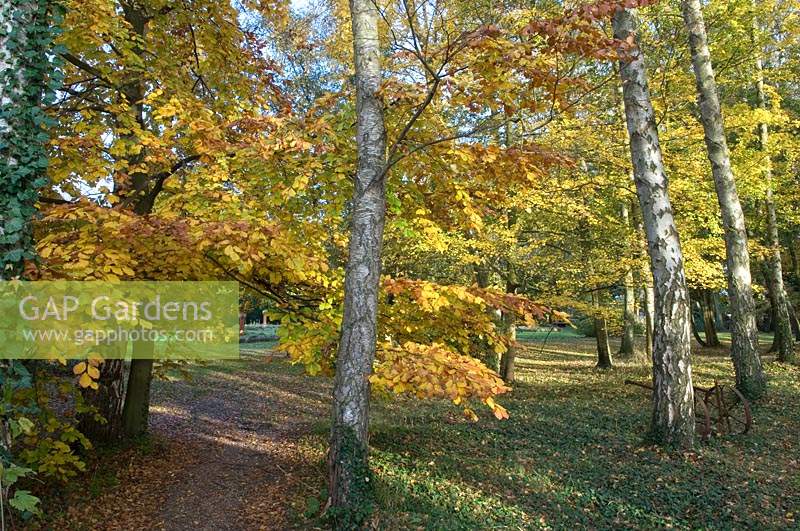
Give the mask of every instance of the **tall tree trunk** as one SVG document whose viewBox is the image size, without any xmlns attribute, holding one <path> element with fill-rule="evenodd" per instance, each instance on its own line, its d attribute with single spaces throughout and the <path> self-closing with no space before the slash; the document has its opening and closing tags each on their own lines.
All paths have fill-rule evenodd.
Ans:
<svg viewBox="0 0 800 531">
<path fill-rule="evenodd" d="M 623 357 L 633 357 L 635 353 L 635 340 L 636 312 L 635 305 L 636 297 L 634 283 L 633 273 L 632 269 L 628 268 L 625 273 L 624 282 L 624 295 L 623 328 L 622 339 L 618 354 Z M 625 226 L 628 227 L 629 223 L 629 217 L 627 205 L 623 203 L 621 215 Z"/>
<path fill-rule="evenodd" d="M 800 323 L 794 309 L 793 305 L 789 302 L 788 308 L 792 330 L 795 336 L 795 341 L 800 341 Z"/>
<path fill-rule="evenodd" d="M 117 439 L 121 433 L 122 415 L 125 392 L 124 383 L 125 363 L 121 351 L 128 345 L 113 344 L 102 349 L 100 353 L 107 359 L 99 366 L 100 376 L 97 381 L 99 389 L 95 390 L 90 388 L 81 390 L 84 402 L 94 410 L 82 415 L 79 422 L 79 430 L 91 440 L 96 443 L 108 443 Z"/>
<path fill-rule="evenodd" d="M 99 442 L 106 442 L 127 434 L 127 429 L 123 429 L 123 414 L 127 394 L 138 397 L 148 394 L 145 402 L 149 404 L 150 380 L 142 378 L 143 364 L 147 365 L 147 360 L 132 359 L 131 364 L 131 373 L 135 372 L 138 377 L 129 379 L 128 388 L 124 386 L 125 368 L 125 361 L 120 359 L 107 359 L 100 367 L 101 375 L 97 392 L 84 394 L 86 401 L 103 414 L 104 421 L 100 421 L 90 414 L 80 421 L 88 437 Z M 132 172 L 132 176 L 118 177 L 115 181 L 115 193 L 121 198 L 120 207 L 130 207 L 136 214 L 145 215 L 151 211 L 154 199 L 147 193 L 149 180 L 147 172 L 140 170 Z M 127 82 L 121 86 L 121 93 L 133 119 L 140 128 L 144 128 L 144 103 L 145 89 L 143 80 L 138 72 L 132 72 Z M 148 17 L 142 6 L 134 2 L 122 2 L 122 8 L 124 17 L 136 39 L 143 42 L 147 34 Z M 129 156 L 127 167 L 140 168 L 145 157 L 145 149 L 141 149 L 137 154 Z M 145 53 L 144 49 L 137 45 L 132 51 L 142 58 Z M 133 130 L 128 136 L 130 142 L 134 143 L 139 139 Z"/>
<path fill-rule="evenodd" d="M 654 115 L 649 93 L 643 53 L 639 47 L 630 51 L 620 64 L 626 116 L 635 181 L 646 231 L 655 295 L 655 313 L 653 351 L 653 411 L 651 423 L 651 435 L 658 443 L 686 448 L 693 446 L 695 429 L 694 402 L 691 371 L 690 332 L 688 297 L 680 243 L 668 194 L 667 185 Z M 613 19 L 614 37 L 624 41 L 636 35 L 634 16 L 630 9 L 617 9 Z"/>
<path fill-rule="evenodd" d="M 146 433 L 148 426 L 150 398 L 150 391 L 152 379 L 153 358 L 155 342 L 142 340 L 133 342 L 133 359 L 131 364 L 122 417 L 122 432 L 125 437 L 134 438 Z"/>
<path fill-rule="evenodd" d="M 340 517 L 336 519 L 336 527 L 358 526 L 365 517 L 363 510 L 369 491 L 368 442 L 369 380 L 376 349 L 378 295 L 381 267 L 381 253 L 385 214 L 386 137 L 382 104 L 378 95 L 381 79 L 381 70 L 378 26 L 379 14 L 377 7 L 371 0 L 350 0 L 355 67 L 358 165 L 354 184 L 353 211 L 348 260 L 345 275 L 345 292 L 341 335 L 337 359 L 333 395 L 333 409 L 329 459 L 329 481 L 331 505 Z"/>
<path fill-rule="evenodd" d="M 501 326 L 508 339 L 509 345 L 507 350 L 501 354 L 499 369 L 499 373 L 502 379 L 507 383 L 513 383 L 515 378 L 516 337 L 516 321 L 513 313 L 507 312 L 503 312 L 501 318 Z M 506 282 L 506 293 L 515 293 L 517 288 L 516 283 L 516 278 L 510 264 L 506 264 L 507 274 L 509 278 Z"/>
<path fill-rule="evenodd" d="M 642 291 L 642 308 L 644 312 L 645 348 L 646 359 L 652 359 L 653 355 L 653 342 L 654 336 L 653 332 L 654 322 L 654 300 L 653 277 L 648 265 L 643 265 L 637 272 L 639 279 L 638 283 L 641 287 Z M 641 257 L 647 256 L 648 252 L 647 234 L 644 226 L 644 222 L 641 215 L 635 215 L 636 221 L 636 231 L 640 246 Z M 634 215 L 639 209 L 634 209 Z M 626 126 L 626 137 L 628 136 Z"/>
<path fill-rule="evenodd" d="M 653 359 L 654 326 L 655 316 L 655 298 L 654 289 L 652 283 L 652 274 L 649 270 L 644 273 L 649 277 L 646 281 L 643 289 L 644 293 L 645 328 L 645 349 L 648 359 Z"/>
<path fill-rule="evenodd" d="M 701 305 L 703 317 L 704 331 L 706 345 L 710 347 L 716 347 L 720 345 L 720 342 L 717 334 L 715 313 L 714 308 L 714 300 L 710 289 L 703 289 L 700 294 L 699 301 Z"/>
<path fill-rule="evenodd" d="M 798 253 L 795 246 L 795 237 L 792 237 L 789 243 L 788 248 L 790 256 L 791 263 L 791 267 L 790 280 L 793 276 L 796 286 L 800 286 L 800 258 L 798 257 Z"/>
<path fill-rule="evenodd" d="M 598 355 L 598 360 L 596 366 L 598 368 L 605 369 L 612 368 L 613 364 L 611 356 L 607 326 L 607 320 L 603 317 L 594 318 L 594 325 Z"/>
<path fill-rule="evenodd" d="M 507 383 L 513 383 L 515 379 L 516 335 L 516 323 L 512 314 L 504 313 L 502 318 L 503 320 L 503 326 L 509 340 L 509 348 L 502 354 L 500 362 L 500 377 Z"/>
<path fill-rule="evenodd" d="M 128 385 L 124 387 L 124 360 L 107 360 L 101 368 L 100 390 L 94 398 L 86 397 L 93 403 L 116 417 L 107 419 L 107 427 L 91 428 L 91 431 L 112 438 L 123 436 L 137 436 L 146 429 L 147 411 L 141 412 L 142 407 L 149 409 L 149 398 L 151 386 L 153 359 L 138 359 L 135 354 L 130 364 Z M 117 182 L 115 191 L 122 199 L 121 206 L 131 206 L 135 214 L 148 215 L 153 209 L 155 197 L 149 192 L 150 178 L 146 171 L 133 171 L 129 181 L 124 180 Z M 140 75 L 132 74 L 129 81 L 122 86 L 121 91 L 133 119 L 143 130 L 145 126 L 144 109 L 145 85 Z M 136 38 L 144 40 L 147 34 L 148 15 L 138 3 L 123 2 L 123 14 Z M 145 159 L 146 149 L 142 148 L 137 154 L 129 156 L 128 167 L 139 168 Z M 144 48 L 137 46 L 133 51 L 141 57 L 145 54 Z M 131 143 L 139 140 L 133 131 L 129 136 Z M 112 400 L 116 403 L 103 405 L 99 403 L 104 400 Z M 134 344 L 134 349 L 142 349 L 141 345 Z M 135 403 L 131 406 L 126 405 L 129 400 Z M 112 388 L 104 391 L 103 386 Z"/>
<path fill-rule="evenodd" d="M 783 280 L 782 262 L 775 204 L 773 196 L 773 180 L 770 155 L 768 150 L 769 138 L 769 131 L 767 123 L 759 123 L 759 142 L 764 158 L 764 173 L 767 186 L 766 198 L 767 220 L 767 242 L 771 251 L 767 266 L 767 270 L 769 298 L 772 309 L 774 337 L 773 349 L 777 354 L 778 361 L 785 362 L 790 362 L 794 360 L 794 341 L 788 308 L 788 302 Z M 761 57 L 757 53 L 756 58 L 756 89 L 759 108 L 765 110 L 767 106 L 764 86 L 763 69 Z"/>
<path fill-rule="evenodd" d="M 697 308 L 700 309 L 702 316 L 702 307 L 700 303 L 690 298 L 690 313 L 691 329 L 692 333 L 696 340 L 702 347 L 706 347 L 707 344 L 703 337 L 701 337 L 697 328 L 694 312 L 693 303 L 697 303 Z"/>
<path fill-rule="evenodd" d="M 699 0 L 682 0 L 683 17 L 688 33 L 697 88 L 701 119 L 705 134 L 705 141 L 714 180 L 725 233 L 727 261 L 728 287 L 732 317 L 731 330 L 732 341 L 731 354 L 736 374 L 736 384 L 738 389 L 749 398 L 756 399 L 766 392 L 766 379 L 764 375 L 758 350 L 758 331 L 756 325 L 745 221 L 731 167 L 716 84 L 707 42 L 707 37 Z"/>
<path fill-rule="evenodd" d="M 513 383 L 515 378 L 516 336 L 516 323 L 515 316 L 509 312 L 503 312 L 501 324 L 508 341 L 508 347 L 506 351 L 502 353 L 499 365 L 499 373 L 502 379 L 507 383 Z M 504 260 L 504 265 L 506 277 L 506 293 L 515 293 L 517 289 L 517 276 L 512 263 L 508 260 Z M 513 122 L 508 122 L 504 128 L 505 136 L 505 148 L 508 149 L 512 145 L 513 139 Z M 507 229 L 512 230 L 517 221 L 517 214 L 514 207 L 507 212 Z"/>
<path fill-rule="evenodd" d="M 598 292 L 592 291 L 592 300 L 593 306 L 597 314 L 594 318 L 594 329 L 596 341 L 598 358 L 596 368 L 607 369 L 613 367 L 609 342 L 606 318 L 600 315 L 601 306 L 600 301 L 600 296 Z"/>
</svg>

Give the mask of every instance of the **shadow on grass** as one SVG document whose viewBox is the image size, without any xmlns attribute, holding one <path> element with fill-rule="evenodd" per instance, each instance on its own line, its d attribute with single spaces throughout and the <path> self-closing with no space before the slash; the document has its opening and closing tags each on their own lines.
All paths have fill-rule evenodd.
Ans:
<svg viewBox="0 0 800 531">
<path fill-rule="evenodd" d="M 794 525 L 792 513 L 800 497 L 800 485 L 790 479 L 798 472 L 799 447 L 789 432 L 800 429 L 796 368 L 786 368 L 786 375 L 773 374 L 773 394 L 756 407 L 756 431 L 749 435 L 715 440 L 691 453 L 670 453 L 642 443 L 649 420 L 649 393 L 620 384 L 627 377 L 649 378 L 649 367 L 631 366 L 607 372 L 593 371 L 583 356 L 560 353 L 544 355 L 531 348 L 517 365 L 520 381 L 503 401 L 511 416 L 504 422 L 484 418 L 477 424 L 454 421 L 445 404 L 416 404 L 410 413 L 405 404 L 378 403 L 371 440 L 387 509 L 396 520 L 437 529 L 567 527 L 576 525 L 596 528 L 653 527 L 776 528 Z M 698 374 L 733 378 L 727 361 L 698 359 Z"/>
</svg>

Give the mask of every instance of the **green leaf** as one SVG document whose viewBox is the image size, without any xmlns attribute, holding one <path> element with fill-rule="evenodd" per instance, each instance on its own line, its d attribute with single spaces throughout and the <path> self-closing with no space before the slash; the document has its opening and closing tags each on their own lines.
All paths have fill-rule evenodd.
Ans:
<svg viewBox="0 0 800 531">
<path fill-rule="evenodd" d="M 21 512 L 29 512 L 35 514 L 39 514 L 38 504 L 40 503 L 40 499 L 37 497 L 30 494 L 30 491 L 24 490 L 16 490 L 14 497 L 9 500 L 9 504 L 14 508 Z"/>
<path fill-rule="evenodd" d="M 2 470 L 2 477 L 4 485 L 9 485 L 15 483 L 20 477 L 24 477 L 28 475 L 34 471 L 28 468 L 17 466 L 12 464 L 9 468 Z"/>
</svg>

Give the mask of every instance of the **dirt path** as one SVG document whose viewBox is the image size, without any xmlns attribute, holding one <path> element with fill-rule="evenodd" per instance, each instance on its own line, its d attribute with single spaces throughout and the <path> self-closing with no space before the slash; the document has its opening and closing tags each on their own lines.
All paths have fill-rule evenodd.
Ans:
<svg viewBox="0 0 800 531">
<path fill-rule="evenodd" d="M 328 415 L 329 387 L 325 380 L 305 378 L 299 369 L 287 367 L 286 360 L 250 352 L 237 362 L 223 362 L 193 370 L 193 380 L 154 384 L 150 423 L 154 448 L 149 455 L 114 456 L 118 459 L 130 458 L 127 468 L 117 472 L 118 485 L 93 503 L 96 508 L 87 523 L 86 514 L 74 515 L 82 521 L 80 527 L 96 529 L 233 530 L 287 529 L 292 527 L 291 514 L 302 510 L 302 499 L 318 490 L 320 454 L 303 443 L 301 438 Z"/>
</svg>

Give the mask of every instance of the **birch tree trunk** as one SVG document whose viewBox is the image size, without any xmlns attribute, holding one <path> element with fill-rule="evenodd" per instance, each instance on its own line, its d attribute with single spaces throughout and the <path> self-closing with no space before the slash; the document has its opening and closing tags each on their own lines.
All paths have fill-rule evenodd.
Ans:
<svg viewBox="0 0 800 531">
<path fill-rule="evenodd" d="M 635 355 L 635 339 L 636 313 L 636 296 L 633 270 L 629 268 L 625 271 L 624 282 L 623 330 L 620 347 L 618 353 L 621 357 L 630 358 Z M 622 86 L 620 85 L 617 90 L 618 96 L 618 109 L 621 120 L 625 122 L 624 98 L 622 94 Z M 623 224 L 627 228 L 630 224 L 630 217 L 627 202 L 623 201 L 621 208 L 621 216 Z M 626 145 L 629 146 L 630 140 L 626 129 L 625 136 Z M 629 176 L 632 182 L 634 177 L 631 173 Z"/>
<path fill-rule="evenodd" d="M 654 315 L 655 311 L 654 302 L 653 276 L 649 268 L 643 265 L 638 273 L 640 277 L 639 281 L 642 291 L 642 308 L 644 312 L 645 342 L 645 353 L 647 359 L 652 359 L 653 353 L 653 341 Z M 647 237 L 643 221 L 637 217 L 637 232 L 641 239 L 640 239 L 643 254 L 648 254 L 648 248 Z"/>
<path fill-rule="evenodd" d="M 736 374 L 736 383 L 739 390 L 749 398 L 756 399 L 766 392 L 766 381 L 762 368 L 758 350 L 758 341 L 745 221 L 731 168 L 716 84 L 708 47 L 700 0 L 682 0 L 683 17 L 688 32 L 701 116 L 707 149 L 723 221 L 726 245 L 728 285 L 732 318 L 731 329 L 732 344 L 731 353 Z"/>
<path fill-rule="evenodd" d="M 787 296 L 784 285 L 782 267 L 782 262 L 775 204 L 773 196 L 773 180 L 770 155 L 768 150 L 769 138 L 769 131 L 767 123 L 759 123 L 759 142 L 764 158 L 764 174 L 767 185 L 766 199 L 767 219 L 767 242 L 771 251 L 767 265 L 767 273 L 769 288 L 769 298 L 772 308 L 774 335 L 773 349 L 777 352 L 777 360 L 783 362 L 792 362 L 794 358 L 794 338 L 792 333 Z M 759 109 L 767 109 L 764 87 L 763 68 L 761 57 L 756 55 L 756 89 Z"/>
<path fill-rule="evenodd" d="M 630 138 L 630 148 L 636 186 L 646 232 L 655 294 L 655 313 L 653 351 L 653 411 L 651 423 L 651 435 L 658 443 L 687 448 L 693 446 L 695 429 L 694 406 L 690 354 L 690 330 L 688 297 L 680 243 L 672 212 L 654 115 L 649 93 L 643 53 L 638 47 L 629 52 L 620 65 L 627 126 Z M 614 37 L 623 40 L 636 35 L 634 16 L 629 9 L 618 9 L 613 18 Z"/>
<path fill-rule="evenodd" d="M 636 297 L 634 285 L 633 271 L 630 268 L 625 271 L 624 284 L 623 331 L 621 344 L 618 353 L 622 357 L 630 358 L 634 356 L 635 352 L 635 338 L 636 312 L 635 305 Z M 621 212 L 622 219 L 626 227 L 630 224 L 627 204 L 623 204 Z"/>
<path fill-rule="evenodd" d="M 654 289 L 652 285 L 652 274 L 648 271 L 643 272 L 649 277 L 647 280 L 643 289 L 644 293 L 645 327 L 645 348 L 648 359 L 652 359 L 653 355 L 654 328 L 655 312 L 655 298 Z"/>
<path fill-rule="evenodd" d="M 344 309 L 333 394 L 333 413 L 329 459 L 329 478 L 331 505 L 342 518 L 337 518 L 337 528 L 352 527 L 365 517 L 360 511 L 369 492 L 368 443 L 369 380 L 376 349 L 378 293 L 381 268 L 381 253 L 385 214 L 386 137 L 382 104 L 377 93 L 381 80 L 381 70 L 378 26 L 379 12 L 372 0 L 350 0 L 355 67 L 358 165 L 354 185 L 353 210 L 348 261 L 346 267 Z"/>
</svg>

